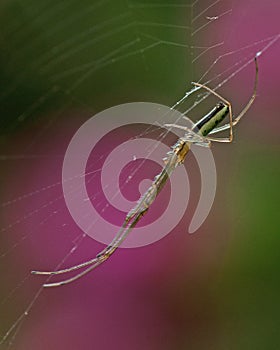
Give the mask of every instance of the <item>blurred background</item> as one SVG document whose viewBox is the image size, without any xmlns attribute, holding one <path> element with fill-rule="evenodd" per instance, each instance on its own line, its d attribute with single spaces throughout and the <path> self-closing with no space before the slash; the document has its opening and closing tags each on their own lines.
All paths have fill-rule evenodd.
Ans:
<svg viewBox="0 0 280 350">
<path fill-rule="evenodd" d="M 279 105 L 278 101 L 279 53 L 279 2 L 275 0 L 266 1 L 156 1 L 108 0 L 92 1 L 10 0 L 1 2 L 0 103 L 0 190 L 1 202 L 0 261 L 1 277 L 0 300 L 0 327 L 1 349 L 93 349 L 97 348 L 136 349 L 276 349 L 280 348 L 279 329 L 279 225 Z M 214 88 L 221 84 L 218 92 L 231 101 L 236 115 L 252 95 L 255 70 L 253 58 L 260 50 L 259 67 L 259 83 L 256 101 L 238 127 L 232 144 L 214 144 L 213 149 L 218 177 L 216 199 L 207 220 L 194 235 L 188 235 L 187 230 L 200 190 L 200 180 L 194 160 L 190 158 L 191 199 L 186 214 L 170 234 L 160 241 L 146 247 L 118 250 L 109 262 L 77 282 L 60 288 L 41 290 L 46 278 L 30 276 L 30 271 L 37 268 L 52 270 L 60 263 L 67 266 L 89 259 L 102 249 L 103 245 L 83 235 L 71 217 L 64 202 L 61 181 L 61 171 L 64 154 L 73 135 L 86 120 L 107 108 L 128 102 L 147 101 L 172 106 L 191 89 L 191 81 L 202 81 Z M 96 166 L 115 145 L 144 132 L 138 124 L 110 135 L 91 160 Z M 195 121 L 211 108 L 216 99 L 210 97 L 187 115 Z M 196 97 L 185 100 L 178 108 L 182 113 L 194 104 Z M 102 189 L 96 189 L 94 180 L 88 178 L 94 198 Z M 116 230 L 123 220 L 124 214 L 119 217 L 106 217 L 116 224 Z M 131 198 L 139 193 L 135 182 L 127 194 Z M 141 173 L 144 178 L 153 178 L 156 165 L 148 175 Z M 167 205 L 169 199 L 163 196 L 159 206 Z M 98 206 L 105 209 L 104 199 L 97 199 Z M 175 140 L 166 138 L 162 141 L 169 145 Z M 156 123 L 151 115 L 151 124 Z"/>
</svg>

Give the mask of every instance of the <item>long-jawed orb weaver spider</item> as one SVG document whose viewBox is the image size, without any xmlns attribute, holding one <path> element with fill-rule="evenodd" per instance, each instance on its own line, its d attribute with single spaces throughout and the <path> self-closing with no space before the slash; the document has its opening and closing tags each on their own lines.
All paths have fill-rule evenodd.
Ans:
<svg viewBox="0 0 280 350">
<path fill-rule="evenodd" d="M 107 260 L 121 244 L 138 222 L 147 212 L 149 208 L 165 184 L 167 180 L 177 166 L 183 163 L 187 154 L 190 150 L 191 144 L 196 144 L 206 147 L 210 147 L 211 141 L 222 142 L 232 142 L 233 138 L 233 128 L 241 119 L 246 113 L 253 103 L 256 97 L 258 78 L 258 66 L 256 55 L 255 60 L 255 68 L 256 66 L 255 81 L 252 96 L 247 104 L 237 117 L 233 117 L 231 103 L 210 88 L 202 84 L 197 83 L 193 83 L 196 87 L 204 89 L 217 97 L 221 100 L 211 111 L 195 124 L 193 128 L 189 129 L 183 126 L 172 124 L 167 124 L 164 126 L 180 128 L 185 131 L 184 136 L 179 138 L 177 142 L 173 145 L 164 160 L 165 165 L 161 172 L 155 177 L 153 183 L 139 200 L 134 208 L 129 211 L 121 227 L 114 238 L 109 245 L 92 259 L 77 265 L 68 268 L 55 271 L 32 271 L 33 274 L 40 275 L 54 275 L 66 273 L 87 267 L 85 270 L 71 278 L 57 282 L 44 284 L 44 287 L 54 287 L 64 285 L 72 282 L 80 278 L 94 269 Z M 206 136 L 229 129 L 229 136 L 225 138 L 214 138 Z M 216 126 L 223 121 L 228 114 L 229 116 L 229 123 L 219 127 Z"/>
</svg>

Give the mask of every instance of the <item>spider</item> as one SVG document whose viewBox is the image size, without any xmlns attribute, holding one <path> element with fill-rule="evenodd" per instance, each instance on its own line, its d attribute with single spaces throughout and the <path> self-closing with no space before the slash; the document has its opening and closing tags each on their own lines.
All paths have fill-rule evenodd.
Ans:
<svg viewBox="0 0 280 350">
<path fill-rule="evenodd" d="M 256 97 L 258 78 L 258 73 L 257 54 L 255 60 L 255 81 L 252 96 L 244 108 L 237 117 L 233 118 L 232 107 L 230 102 L 208 87 L 199 83 L 191 83 L 195 86 L 206 90 L 217 97 L 221 100 L 212 110 L 198 121 L 191 129 L 175 124 L 165 124 L 166 127 L 173 127 L 181 129 L 185 132 L 184 136 L 180 137 L 167 154 L 166 158 L 163 159 L 165 164 L 162 170 L 154 179 L 152 184 L 139 200 L 136 205 L 128 213 L 121 227 L 114 238 L 109 245 L 92 259 L 77 265 L 68 268 L 55 271 L 32 271 L 33 274 L 40 275 L 54 275 L 63 274 L 83 268 L 87 268 L 71 278 L 53 283 L 47 283 L 42 286 L 47 287 L 52 287 L 61 286 L 73 282 L 93 270 L 107 260 L 121 244 L 143 216 L 145 215 L 170 176 L 175 169 L 184 162 L 186 156 L 190 149 L 191 144 L 195 144 L 206 147 L 210 147 L 211 141 L 220 142 L 232 142 L 233 138 L 233 128 L 241 119 L 246 113 L 253 103 Z M 229 136 L 224 138 L 215 138 L 207 136 L 229 129 Z M 225 118 L 229 114 L 229 123 L 219 127 L 217 127 Z"/>
</svg>

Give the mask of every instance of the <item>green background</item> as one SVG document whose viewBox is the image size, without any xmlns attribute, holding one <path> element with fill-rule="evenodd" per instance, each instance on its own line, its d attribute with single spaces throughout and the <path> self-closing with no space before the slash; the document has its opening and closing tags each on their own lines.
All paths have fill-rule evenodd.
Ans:
<svg viewBox="0 0 280 350">
<path fill-rule="evenodd" d="M 46 199 L 51 200 L 51 191 L 41 191 L 35 200 L 32 196 L 6 205 L 7 201 L 60 181 L 61 160 L 70 137 L 81 124 L 91 116 L 109 107 L 128 102 L 141 101 L 154 102 L 171 106 L 191 88 L 190 82 L 199 79 L 218 56 L 226 54 L 202 81 L 212 80 L 212 88 L 222 80 L 215 80 L 217 75 L 241 60 L 247 62 L 270 41 L 258 42 L 277 33 L 279 3 L 275 0 L 265 5 L 260 1 L 223 1 L 211 7 L 193 23 L 192 19 L 213 3 L 199 2 L 194 6 L 183 1 L 174 3 L 164 1 L 139 3 L 127 1 L 21 1 L 9 0 L 0 5 L 1 34 L 0 71 L 1 89 L 0 93 L 1 191 L 2 202 L 1 219 L 1 336 L 5 333 L 32 300 L 42 281 L 31 279 L 28 272 L 40 263 L 49 268 L 67 253 L 77 232 L 68 237 L 62 228 L 63 220 L 44 212 L 26 216 L 41 206 Z M 209 217 L 197 233 L 191 237 L 186 234 L 187 218 L 183 220 L 165 240 L 149 247 L 131 251 L 122 250 L 113 262 L 82 283 L 41 294 L 11 342 L 18 349 L 88 349 L 97 348 L 172 349 L 279 349 L 279 334 L 279 268 L 280 264 L 279 245 L 279 142 L 278 63 L 279 43 L 275 42 L 259 59 L 259 83 L 257 100 L 238 127 L 233 145 L 215 144 L 213 149 L 218 175 L 217 195 Z M 234 111 L 239 111 L 250 96 L 254 78 L 254 65 L 250 64 L 239 74 L 234 67 L 222 77 L 229 77 L 232 71 L 237 73 L 218 91 L 232 101 Z M 36 233 L 44 219 L 53 227 L 49 241 L 41 240 Z M 192 31 L 203 26 L 207 16 L 222 15 L 227 10 L 231 11 L 192 36 Z M 196 108 L 194 119 L 209 109 L 212 100 Z M 203 49 L 224 42 L 196 59 Z M 21 245 L 22 232 L 34 232 Z M 245 50 L 239 50 L 246 45 L 252 45 Z M 17 224 L 18 217 L 24 218 Z"/>
</svg>

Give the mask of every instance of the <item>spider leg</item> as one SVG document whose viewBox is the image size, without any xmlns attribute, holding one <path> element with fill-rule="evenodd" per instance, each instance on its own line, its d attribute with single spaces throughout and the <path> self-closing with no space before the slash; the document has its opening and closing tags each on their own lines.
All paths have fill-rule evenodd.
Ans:
<svg viewBox="0 0 280 350">
<path fill-rule="evenodd" d="M 32 271 L 33 274 L 53 275 L 65 273 L 79 269 L 84 267 L 89 266 L 88 268 L 75 276 L 71 278 L 64 280 L 52 283 L 47 283 L 42 286 L 47 287 L 55 287 L 60 286 L 71 283 L 92 271 L 93 270 L 107 260 L 115 251 L 118 248 L 148 209 L 148 207 L 143 206 L 139 204 L 145 203 L 149 196 L 150 198 L 150 193 L 147 193 L 146 196 L 144 195 L 141 201 L 138 205 L 137 212 L 135 209 L 129 212 L 121 228 L 115 237 L 110 244 L 93 259 L 83 263 L 66 269 L 50 272 Z"/>
<path fill-rule="evenodd" d="M 110 248 L 115 246 L 116 241 L 121 237 L 123 232 L 126 228 L 129 222 L 133 216 L 127 215 L 127 216 L 122 226 L 114 238 L 107 247 L 94 258 L 82 263 L 65 269 L 61 269 L 56 271 L 31 271 L 32 274 L 41 275 L 55 275 L 62 274 L 77 270 L 85 267 L 90 265 L 94 265 L 99 262 L 99 255 L 102 255 L 103 252 L 108 250 Z"/>
<path fill-rule="evenodd" d="M 65 273 L 77 270 L 78 269 L 94 264 L 97 260 L 95 257 L 94 259 L 92 259 L 83 263 L 68 268 L 55 271 L 36 271 L 38 270 L 31 271 L 32 274 L 39 275 L 56 275 Z"/>
<path fill-rule="evenodd" d="M 211 141 L 223 143 L 228 143 L 232 142 L 232 138 L 217 138 L 207 137 L 208 140 Z"/>
<path fill-rule="evenodd" d="M 172 127 L 180 129 L 185 131 L 185 134 L 181 139 L 187 142 L 197 145 L 210 148 L 210 142 L 208 138 L 204 137 L 193 131 L 194 130 L 187 127 L 175 124 L 165 124 L 163 125 L 169 128 Z"/>
<path fill-rule="evenodd" d="M 52 283 L 47 283 L 42 286 L 47 287 L 55 287 L 64 285 L 72 282 L 82 277 L 100 265 L 108 259 L 122 243 L 141 218 L 145 215 L 151 205 L 159 192 L 160 191 L 172 172 L 180 162 L 180 159 L 176 153 L 173 153 L 174 159 L 171 157 L 165 167 L 160 174 L 156 176 L 152 184 L 140 199 L 137 204 L 127 215 L 122 226 L 111 243 L 94 258 L 88 261 L 69 268 L 51 272 L 43 271 L 32 271 L 33 274 L 53 275 L 70 272 L 88 266 L 89 267 L 71 278 Z"/>
<path fill-rule="evenodd" d="M 71 278 L 64 280 L 52 283 L 47 283 L 42 286 L 45 287 L 56 287 L 71 283 L 75 281 L 88 273 L 93 270 L 107 260 L 115 251 L 121 244 L 136 225 L 143 215 L 147 212 L 148 208 L 146 201 L 150 198 L 151 192 L 147 191 L 141 200 L 136 208 L 131 210 L 128 214 L 121 228 L 115 237 L 110 244 L 93 259 L 78 265 L 69 268 L 56 271 L 49 272 L 41 271 L 32 271 L 33 274 L 49 275 L 53 275 L 65 273 L 73 271 L 84 267 L 89 266 L 87 269 L 76 275 Z"/>
<path fill-rule="evenodd" d="M 47 283 L 42 286 L 46 288 L 52 287 L 56 287 L 71 283 L 72 282 L 80 278 L 94 269 L 102 263 L 104 262 L 101 260 L 97 260 L 94 264 L 82 272 L 78 274 L 73 277 L 62 281 L 51 283 Z"/>
<path fill-rule="evenodd" d="M 257 58 L 256 56 L 254 60 L 255 64 L 255 79 L 253 91 L 252 95 L 246 106 L 243 109 L 238 116 L 234 118 L 232 122 L 232 126 L 235 126 L 241 119 L 246 113 L 253 103 L 256 97 L 257 92 L 258 78 L 258 65 Z M 230 128 L 230 124 L 226 124 L 222 126 L 217 128 L 216 128 L 210 132 L 210 134 L 214 134 L 219 132 L 222 131 L 226 130 Z"/>
<path fill-rule="evenodd" d="M 99 256 L 101 256 L 103 252 L 107 251 L 111 248 L 116 246 L 116 242 L 122 235 L 122 234 L 126 227 L 128 222 L 126 217 L 126 219 L 121 228 L 114 239 L 112 241 L 105 249 L 94 258 L 82 263 L 68 268 L 55 271 L 34 271 L 30 272 L 33 274 L 40 275 L 56 275 L 66 273 L 80 269 L 85 267 L 91 265 L 95 266 L 96 264 L 100 264 L 100 260 Z"/>
<path fill-rule="evenodd" d="M 96 261 L 89 267 L 85 270 L 71 278 L 57 282 L 44 284 L 43 287 L 56 287 L 64 285 L 73 282 L 92 271 L 107 260 L 115 251 L 118 248 L 138 222 L 145 213 L 140 212 L 135 214 L 132 222 L 126 227 L 124 226 L 127 221 L 127 219 L 124 223 L 122 229 L 118 233 L 112 242 L 101 252 L 97 256 L 94 260 Z"/>
</svg>

